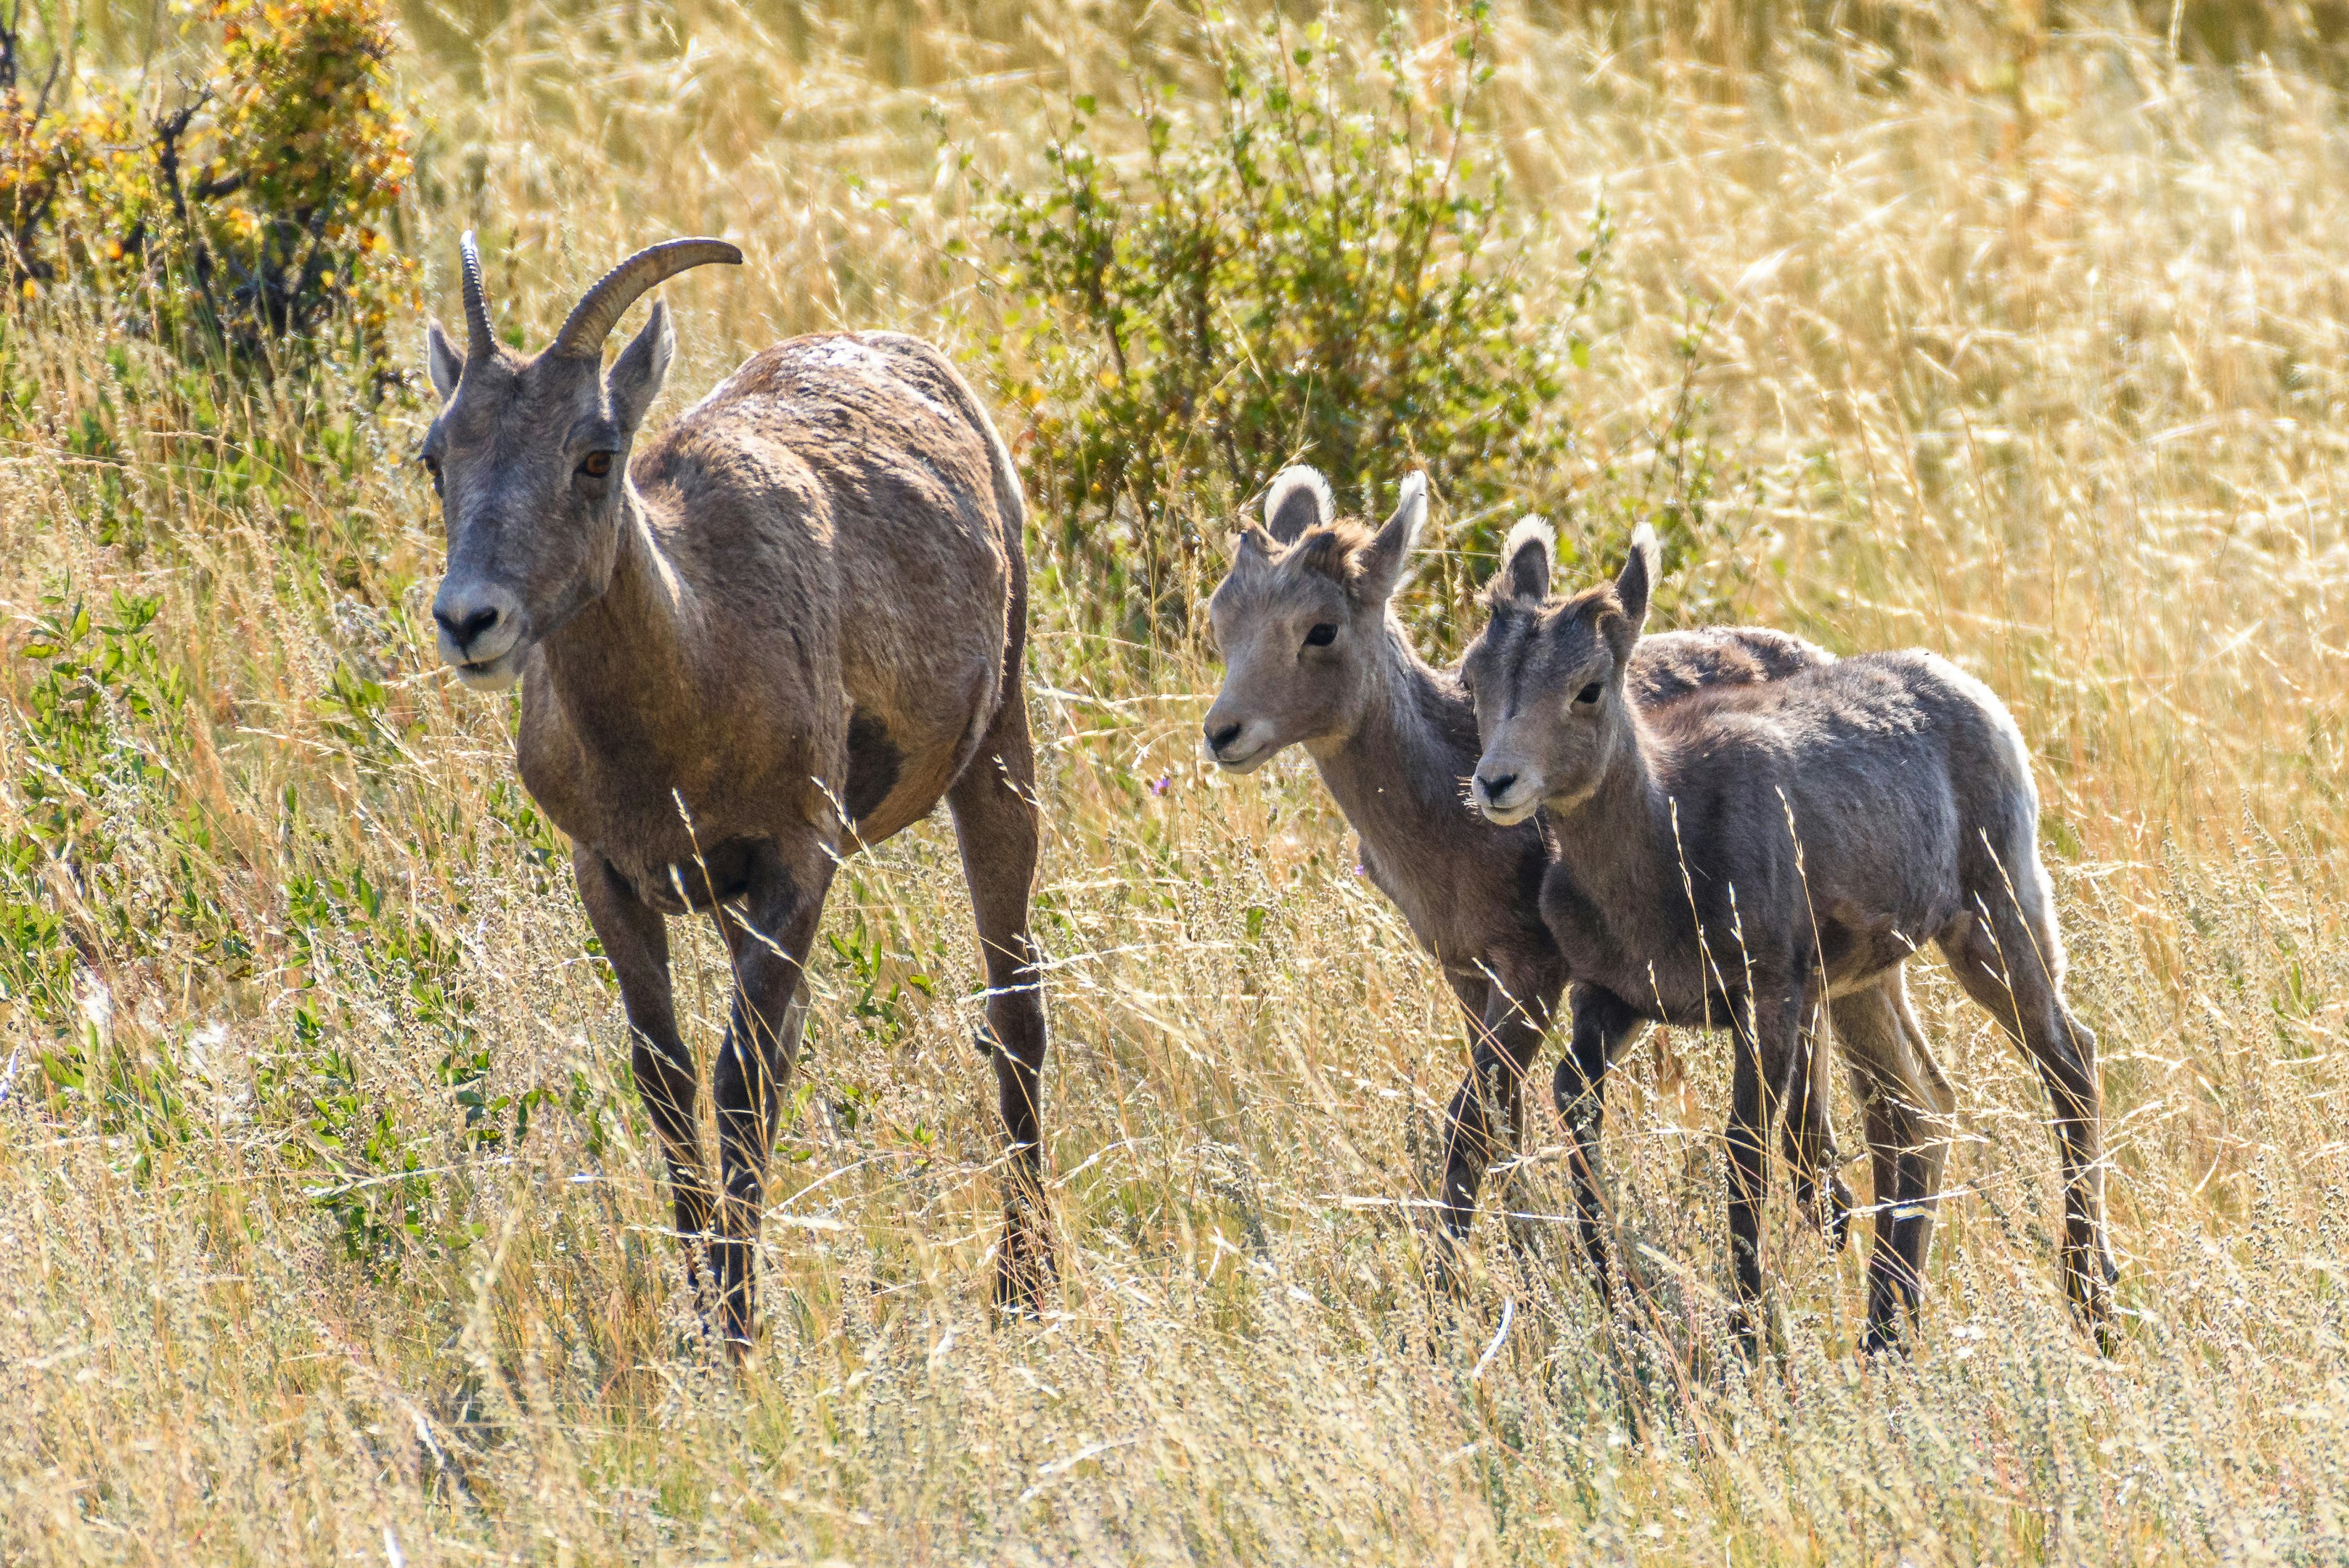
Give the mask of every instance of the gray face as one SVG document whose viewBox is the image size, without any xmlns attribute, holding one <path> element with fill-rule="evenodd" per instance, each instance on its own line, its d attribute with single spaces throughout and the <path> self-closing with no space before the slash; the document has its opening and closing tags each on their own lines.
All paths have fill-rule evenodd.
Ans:
<svg viewBox="0 0 2349 1568">
<path fill-rule="evenodd" d="M 1265 526 L 1242 532 L 1231 571 L 1211 598 L 1208 614 L 1226 663 L 1225 679 L 1203 725 L 1204 753 L 1228 771 L 1251 773 L 1289 744 L 1343 739 L 1360 723 L 1389 633 L 1387 606 L 1425 515 L 1424 480 L 1415 473 L 1405 480 L 1397 509 L 1375 535 L 1353 523 L 1334 523 L 1328 488 L 1318 473 L 1299 466 L 1284 472 L 1268 491 Z"/>
<path fill-rule="evenodd" d="M 1508 826 L 1528 818 L 1546 803 L 1566 810 L 1588 798 L 1615 754 L 1625 727 L 1622 658 L 1602 628 L 1608 619 L 1621 620 L 1603 590 L 1547 609 L 1509 603 L 1498 607 L 1464 660 L 1464 678 L 1475 705 L 1483 752 L 1471 786 L 1474 804 L 1491 821 Z"/>
<path fill-rule="evenodd" d="M 1372 639 L 1383 634 L 1384 606 L 1363 607 L 1325 574 L 1305 564 L 1293 549 L 1277 557 L 1267 554 L 1252 535 L 1244 536 L 1235 566 L 1210 600 L 1209 618 L 1226 664 L 1224 680 L 1202 727 L 1206 754 L 1230 772 L 1251 773 L 1289 744 L 1343 736 L 1360 713 Z"/>
<path fill-rule="evenodd" d="M 527 361 L 502 351 L 491 363 L 464 365 L 419 452 L 440 497 L 448 545 L 448 569 L 433 605 L 440 655 L 469 688 L 498 691 L 515 680 L 531 647 L 605 590 L 616 554 L 626 455 L 633 431 L 614 416 L 596 359 L 548 354 Z"/>
<path fill-rule="evenodd" d="M 1502 568 L 1486 591 L 1492 618 L 1464 659 L 1463 678 L 1475 707 L 1483 753 L 1470 789 L 1474 802 L 1487 818 L 1505 826 L 1521 822 L 1547 805 L 1556 811 L 1568 811 L 1589 798 L 1632 736 L 1624 679 L 1646 618 L 1661 554 L 1653 532 L 1644 525 L 1635 531 L 1626 563 L 1613 585 L 1588 588 L 1563 601 L 1547 597 L 1555 543 L 1547 524 L 1530 517 L 1514 529 L 1504 549 Z"/>
</svg>

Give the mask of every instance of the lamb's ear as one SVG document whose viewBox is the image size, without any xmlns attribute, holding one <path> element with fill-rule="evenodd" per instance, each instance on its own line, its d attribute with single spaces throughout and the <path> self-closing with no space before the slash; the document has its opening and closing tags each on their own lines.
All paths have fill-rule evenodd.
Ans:
<svg viewBox="0 0 2349 1568">
<path fill-rule="evenodd" d="M 646 324 L 624 348 L 612 366 L 605 379 L 614 417 L 622 429 L 633 434 L 641 422 L 662 385 L 674 355 L 677 338 L 664 301 L 654 302 Z"/>
<path fill-rule="evenodd" d="M 429 322 L 426 334 L 427 367 L 430 381 L 443 402 L 452 396 L 461 377 L 464 360 L 436 318 Z"/>
<path fill-rule="evenodd" d="M 1292 544 L 1309 529 L 1330 522 L 1335 515 L 1333 497 L 1325 477 L 1311 466 L 1299 464 L 1288 467 L 1276 476 L 1264 495 L 1263 509 L 1264 524 L 1273 539 L 1283 545 Z"/>
<path fill-rule="evenodd" d="M 1555 555 L 1555 534 L 1550 524 L 1540 516 L 1527 515 L 1514 526 L 1504 544 L 1501 570 L 1495 582 L 1495 596 L 1539 606 L 1548 596 Z"/>
<path fill-rule="evenodd" d="M 1426 482 L 1423 472 L 1413 472 L 1402 482 L 1398 506 L 1373 538 L 1360 550 L 1355 592 L 1362 602 L 1380 605 L 1391 597 L 1402 582 L 1410 557 L 1427 517 Z"/>
<path fill-rule="evenodd" d="M 1642 628 L 1650 606 L 1652 586 L 1660 571 L 1661 548 L 1651 527 L 1643 523 L 1636 529 L 1631 540 L 1629 556 L 1616 582 L 1616 593 L 1624 615 L 1634 635 Z"/>
</svg>

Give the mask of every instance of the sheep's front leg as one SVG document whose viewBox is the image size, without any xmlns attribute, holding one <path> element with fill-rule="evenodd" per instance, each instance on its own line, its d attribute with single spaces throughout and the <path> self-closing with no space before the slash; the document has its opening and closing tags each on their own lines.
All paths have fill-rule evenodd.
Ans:
<svg viewBox="0 0 2349 1568">
<path fill-rule="evenodd" d="M 1483 1109 L 1478 1094 L 1475 1059 L 1481 1045 L 1490 981 L 1479 973 L 1446 969 L 1445 977 L 1460 1003 L 1466 1025 L 1472 1064 L 1445 1112 L 1438 1238 L 1447 1254 L 1453 1242 L 1465 1239 L 1470 1230 L 1485 1165 Z"/>
<path fill-rule="evenodd" d="M 1538 1051 L 1560 987 L 1529 964 L 1486 975 L 1454 977 L 1454 987 L 1468 1013 L 1472 1045 L 1470 1073 L 1456 1094 L 1447 1116 L 1444 1220 L 1446 1235 L 1458 1240 L 1467 1234 L 1484 1178 L 1499 1155 L 1503 1138 L 1513 1155 L 1522 1143 L 1523 1082 Z"/>
<path fill-rule="evenodd" d="M 581 898 L 605 957 L 615 969 L 631 1033 L 633 1075 L 669 1166 L 677 1231 L 686 1254 L 688 1276 L 698 1292 L 708 1282 L 705 1271 L 714 1201 L 702 1157 L 696 1121 L 697 1077 L 694 1061 L 678 1031 L 674 1008 L 665 917 L 643 902 L 601 856 L 583 843 L 574 848 L 574 870 Z"/>
<path fill-rule="evenodd" d="M 1801 1030 L 1796 1054 L 1788 1066 L 1782 1091 L 1785 1099 L 1782 1147 L 1794 1176 L 1795 1202 L 1802 1214 L 1821 1234 L 1832 1251 L 1840 1251 L 1847 1242 L 1856 1198 L 1840 1173 L 1831 1119 L 1831 1088 L 1819 1060 L 1819 1032 L 1813 1019 Z"/>
<path fill-rule="evenodd" d="M 802 969 L 814 935 L 833 871 L 833 858 L 815 844 L 792 855 L 771 844 L 758 853 L 740 907 L 720 909 L 718 918 L 730 949 L 736 984 L 730 1023 L 713 1076 L 722 1182 L 711 1263 L 719 1283 L 721 1330 L 738 1353 L 749 1345 L 755 1324 L 754 1262 L 769 1163 L 783 1088 L 795 1061 L 804 1012 Z"/>
<path fill-rule="evenodd" d="M 1728 1129 L 1729 1177 L 1728 1221 L 1736 1297 L 1731 1324 L 1749 1358 L 1759 1351 L 1758 1310 L 1763 1293 L 1762 1207 L 1765 1191 L 1767 1142 L 1775 1115 L 1775 1086 L 1782 1083 L 1800 1044 L 1801 1026 L 1808 1009 L 1803 998 L 1757 987 L 1757 993 L 1734 1002 L 1730 1009 L 1734 1044 L 1732 1107 Z"/>
<path fill-rule="evenodd" d="M 1605 1078 L 1618 1054 L 1639 1032 L 1641 1022 L 1632 1009 L 1609 992 L 1589 985 L 1576 985 L 1569 996 L 1572 1024 L 1569 1049 L 1557 1069 L 1552 1088 L 1557 1109 L 1571 1142 L 1568 1157 L 1578 1228 L 1602 1305 L 1612 1311 L 1614 1299 L 1604 1216 L 1604 1200 L 1598 1183 L 1599 1157 L 1603 1127 Z"/>
</svg>

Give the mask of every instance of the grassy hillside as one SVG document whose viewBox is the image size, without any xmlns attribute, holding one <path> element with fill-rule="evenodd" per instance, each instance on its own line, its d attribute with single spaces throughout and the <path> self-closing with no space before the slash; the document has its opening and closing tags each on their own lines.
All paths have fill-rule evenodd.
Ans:
<svg viewBox="0 0 2349 1568">
<path fill-rule="evenodd" d="M 275 380 L 190 369 L 65 278 L 0 315 L 0 1559 L 13 1562 L 1706 1562 L 2349 1559 L 2349 536 L 2337 475 L 2349 438 L 2349 129 L 2319 7 L 2154 7 L 1856 8 L 1823 35 L 1789 7 L 1506 5 L 1464 145 L 1507 169 L 1517 228 L 1504 256 L 1526 316 L 1580 337 L 1547 411 L 1574 436 L 1523 491 L 1554 511 L 1584 566 L 1614 560 L 1631 518 L 1678 507 L 1667 620 L 1759 620 L 1850 649 L 1921 643 L 1977 671 L 2011 703 L 2037 755 L 2077 1007 L 2103 1038 L 2123 1343 L 2100 1359 L 2065 1321 L 2054 1267 L 2055 1161 L 2036 1077 L 1930 962 L 1913 983 L 1962 1114 L 1924 1332 L 1906 1361 L 1860 1361 L 1861 1250 L 1828 1257 L 1780 1200 L 1771 1233 L 1783 1354 L 1750 1376 L 1717 1356 L 1726 1047 L 1685 1033 L 1626 1064 L 1607 1142 L 1618 1207 L 1665 1307 L 1638 1335 L 1602 1322 L 1563 1241 L 1555 1119 L 1542 1107 L 1521 1252 L 1488 1212 L 1466 1300 L 1429 1301 L 1414 1222 L 1464 1030 L 1301 757 L 1238 781 L 1200 768 L 1193 735 L 1218 669 L 1182 602 L 1220 572 L 1231 494 L 1203 485 L 1151 644 L 1084 595 L 1133 523 L 1102 524 L 1090 568 L 1046 504 L 1031 683 L 1050 826 L 1039 898 L 1055 1039 L 1047 1090 L 1061 1297 L 1040 1324 L 991 1320 L 986 1255 L 998 1230 L 992 1080 L 970 1044 L 980 971 L 943 817 L 856 861 L 836 883 L 765 1246 L 768 1338 L 739 1376 L 697 1339 L 617 1013 L 555 839 L 512 774 L 512 701 L 468 695 L 438 670 L 425 607 L 440 572 L 437 509 L 410 454 L 429 414 L 347 356 Z M 1050 417 L 1006 308 L 982 185 L 1042 180 L 1036 151 L 1091 97 L 1103 150 L 1138 149 L 1130 61 L 1172 84 L 1174 114 L 1208 115 L 1219 35 L 1177 6 L 415 2 L 395 68 L 418 159 L 390 236 L 431 308 L 454 315 L 456 233 L 481 229 L 500 319 L 536 343 L 616 254 L 678 232 L 733 236 L 750 262 L 670 285 L 683 342 L 658 421 L 761 344 L 804 329 L 885 325 L 938 337 L 999 397 L 1007 434 Z M 1417 614 L 1431 657 L 1455 653 L 1491 520 L 1441 495 Z M 81 17 L 82 58 L 156 93 L 212 43 L 144 13 Z M 1431 4 L 1404 16 L 1402 86 L 1432 111 L 1458 83 L 1457 17 Z M 703 1043 L 723 1027 L 723 956 L 679 926 L 680 996 Z M 1374 68 L 1369 26 L 1349 12 L 1320 40 Z"/>
</svg>

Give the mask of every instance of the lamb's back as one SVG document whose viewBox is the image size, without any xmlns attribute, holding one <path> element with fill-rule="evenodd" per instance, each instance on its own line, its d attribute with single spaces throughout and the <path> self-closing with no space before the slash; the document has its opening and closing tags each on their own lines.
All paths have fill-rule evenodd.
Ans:
<svg viewBox="0 0 2349 1568">
<path fill-rule="evenodd" d="M 1787 633 L 1763 628 L 1708 628 L 1657 634 L 1641 639 L 1635 649 L 1628 673 L 1629 689 L 1634 701 L 1644 706 L 1675 701 L 1698 691 L 1719 686 L 1743 686 L 1775 681 L 1800 671 L 1834 662 L 1834 656 L 1814 643 Z"/>
</svg>

